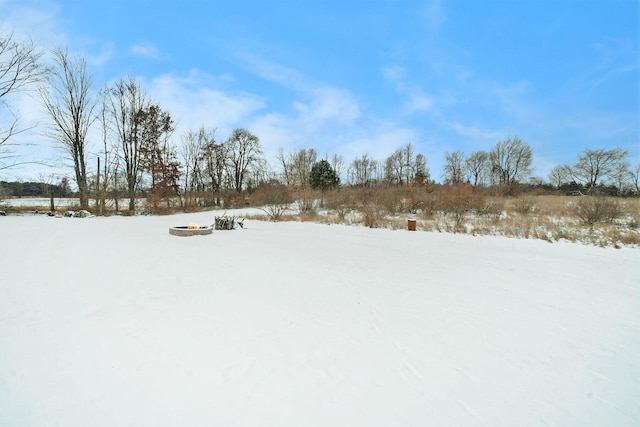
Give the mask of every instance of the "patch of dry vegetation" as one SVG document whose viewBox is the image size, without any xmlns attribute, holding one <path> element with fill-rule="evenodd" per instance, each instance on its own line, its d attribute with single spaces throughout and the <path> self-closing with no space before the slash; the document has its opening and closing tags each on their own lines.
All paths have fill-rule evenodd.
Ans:
<svg viewBox="0 0 640 427">
<path fill-rule="evenodd" d="M 344 188 L 325 194 L 323 208 L 317 198 L 313 209 L 296 208 L 278 220 L 303 221 L 357 225 L 373 228 L 407 229 L 407 219 L 417 219 L 417 230 L 462 233 L 477 235 L 498 235 L 516 238 L 539 239 L 551 242 L 562 241 L 578 242 L 606 247 L 640 246 L 640 198 L 617 198 L 600 196 L 580 197 L 527 193 L 516 194 L 512 191 L 502 194 L 494 189 L 484 189 L 466 185 L 446 186 Z M 307 200 L 302 202 L 301 206 L 307 206 L 311 203 Z"/>
<path fill-rule="evenodd" d="M 415 219 L 419 231 L 462 233 L 477 235 L 498 235 L 516 238 L 539 239 L 551 242 L 562 241 L 578 242 L 605 247 L 640 246 L 640 198 L 619 198 L 604 196 L 572 196 L 556 195 L 530 189 L 524 192 L 515 188 L 480 188 L 463 184 L 452 186 L 428 185 L 395 187 L 385 186 L 363 188 L 346 187 L 324 193 L 308 189 L 291 188 L 276 181 L 263 184 L 249 192 L 242 193 L 230 192 L 223 195 L 224 207 L 229 209 L 255 207 L 263 212 L 246 218 L 276 221 L 305 221 L 334 224 L 358 225 L 372 228 L 407 229 L 407 219 Z M 42 206 L 2 207 L 8 213 L 49 212 L 48 204 Z M 80 208 L 68 205 L 56 208 L 56 214 Z M 168 209 L 159 213 L 166 214 L 175 213 L 176 209 Z M 189 211 L 208 209 L 200 206 Z M 109 212 L 113 212 L 113 206 L 107 206 Z M 121 210 L 120 214 L 128 214 Z"/>
</svg>

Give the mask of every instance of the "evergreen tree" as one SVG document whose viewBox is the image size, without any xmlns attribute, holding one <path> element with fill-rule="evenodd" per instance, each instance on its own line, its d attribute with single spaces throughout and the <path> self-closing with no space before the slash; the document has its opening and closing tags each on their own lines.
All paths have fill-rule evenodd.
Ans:
<svg viewBox="0 0 640 427">
<path fill-rule="evenodd" d="M 321 160 L 313 165 L 310 174 L 309 182 L 313 189 L 319 189 L 323 191 L 338 187 L 340 183 L 340 179 L 330 163 L 326 160 Z"/>
</svg>

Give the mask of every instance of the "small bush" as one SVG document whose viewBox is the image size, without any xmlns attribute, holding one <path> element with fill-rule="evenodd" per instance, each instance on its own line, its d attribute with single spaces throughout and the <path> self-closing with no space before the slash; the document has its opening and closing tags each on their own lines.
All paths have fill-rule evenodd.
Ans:
<svg viewBox="0 0 640 427">
<path fill-rule="evenodd" d="M 475 190 L 472 186 L 462 184 L 446 188 L 437 194 L 437 203 L 439 210 L 453 216 L 455 220 L 456 229 L 463 223 L 466 213 L 472 210 L 479 211 L 484 207 L 484 198 L 480 192 Z"/>
<path fill-rule="evenodd" d="M 380 228 L 383 224 L 384 215 L 381 209 L 374 204 L 370 204 L 364 208 L 362 213 L 363 217 L 363 222 L 366 227 L 373 228 Z"/>
<path fill-rule="evenodd" d="M 505 204 L 503 200 L 493 198 L 485 199 L 483 206 L 477 213 L 481 216 L 485 216 L 491 219 L 492 221 L 497 222 L 501 217 L 505 208 Z"/>
<path fill-rule="evenodd" d="M 289 205 L 285 204 L 268 204 L 259 209 L 266 213 L 271 221 L 280 221 L 285 213 L 289 210 Z"/>
<path fill-rule="evenodd" d="M 611 222 L 623 213 L 619 203 L 615 198 L 599 195 L 582 198 L 577 204 L 575 211 L 577 216 L 585 223 L 592 225 L 599 222 L 607 220 Z"/>
<path fill-rule="evenodd" d="M 376 191 L 372 202 L 376 204 L 378 208 L 389 214 L 395 214 L 403 211 L 403 187 L 387 187 L 385 188 L 381 188 Z"/>
<path fill-rule="evenodd" d="M 317 208 L 318 202 L 321 197 L 318 191 L 310 189 L 304 189 L 296 192 L 296 203 L 299 213 L 308 213 L 315 212 Z"/>
<path fill-rule="evenodd" d="M 533 212 L 535 208 L 535 202 L 533 197 L 525 195 L 520 195 L 516 200 L 514 206 L 515 211 L 523 215 L 529 214 Z"/>
<path fill-rule="evenodd" d="M 354 208 L 353 203 L 354 203 L 352 194 L 349 190 L 341 189 L 336 191 L 330 192 L 327 194 L 326 201 L 326 207 L 336 212 L 338 217 L 342 222 L 345 218 L 347 213 Z"/>
</svg>

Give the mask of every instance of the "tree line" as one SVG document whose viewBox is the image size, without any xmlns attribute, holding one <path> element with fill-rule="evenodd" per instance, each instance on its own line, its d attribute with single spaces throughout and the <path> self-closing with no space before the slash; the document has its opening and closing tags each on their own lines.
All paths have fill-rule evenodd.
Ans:
<svg viewBox="0 0 640 427">
<path fill-rule="evenodd" d="M 62 177 L 58 183 L 50 183 L 43 179 L 39 181 L 14 182 L 0 181 L 0 197 L 14 197 L 18 198 L 25 197 L 71 197 L 75 194 L 72 190 L 67 177 Z"/>
<path fill-rule="evenodd" d="M 476 186 L 500 186 L 521 183 L 541 185 L 545 182 L 531 176 L 532 170 L 533 151 L 529 145 L 516 137 L 499 141 L 491 151 L 478 151 L 466 156 L 462 151 L 446 152 L 443 178 L 445 184 L 467 183 Z M 579 155 L 575 163 L 556 166 L 549 173 L 547 183 L 554 188 L 567 191 L 580 192 L 585 194 L 606 193 L 613 195 L 638 195 L 640 191 L 640 164 L 632 168 L 628 160 L 628 152 L 620 148 L 601 149 L 586 149 Z"/>
<path fill-rule="evenodd" d="M 128 211 L 135 211 L 137 198 L 144 194 L 152 209 L 171 206 L 220 205 L 229 191 L 239 194 L 264 184 L 275 183 L 294 188 L 319 188 L 325 190 L 338 186 L 343 176 L 347 185 L 363 187 L 382 185 L 400 186 L 433 183 L 425 154 L 417 153 L 412 143 L 401 146 L 383 161 L 375 160 L 366 153 L 347 163 L 339 153 L 321 158 L 314 148 L 306 148 L 287 153 L 282 149 L 276 154 L 276 166 L 268 165 L 258 136 L 243 128 L 234 129 L 227 137 L 220 137 L 215 127 L 202 126 L 179 135 L 180 146 L 176 145 L 175 124 L 169 112 L 152 99 L 136 79 L 129 76 L 96 90 L 85 59 L 60 48 L 52 51 L 53 63 L 47 67 L 41 63 L 42 54 L 33 43 L 19 42 L 10 34 L 0 36 L 0 105 L 9 121 L 0 125 L 0 170 L 20 165 L 15 156 L 13 138 L 25 130 L 9 105 L 6 95 L 34 87 L 48 118 L 45 135 L 61 148 L 73 165 L 73 177 L 81 207 L 88 210 L 90 197 L 95 197 L 98 213 L 102 212 L 108 199 L 113 199 L 117 210 L 121 199 L 128 199 Z M 529 144 L 517 137 L 510 137 L 496 143 L 489 151 L 478 151 L 467 155 L 460 151 L 446 152 L 442 178 L 445 185 L 502 186 L 531 182 L 533 151 Z M 549 175 L 549 182 L 556 188 L 568 187 L 589 193 L 613 186 L 619 194 L 630 192 L 638 194 L 640 165 L 631 168 L 626 150 L 616 149 L 586 149 L 574 164 L 555 167 Z M 100 138 L 100 154 L 95 167 L 87 164 L 90 129 Z M 92 148 L 99 144 L 91 141 Z"/>
</svg>

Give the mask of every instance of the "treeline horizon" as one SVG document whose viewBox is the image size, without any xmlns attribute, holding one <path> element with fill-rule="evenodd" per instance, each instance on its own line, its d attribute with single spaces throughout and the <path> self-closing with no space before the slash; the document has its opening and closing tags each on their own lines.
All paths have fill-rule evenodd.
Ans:
<svg viewBox="0 0 640 427">
<path fill-rule="evenodd" d="M 139 81 L 128 75 L 97 90 L 84 57 L 71 55 L 61 47 L 51 51 L 53 62 L 47 65 L 40 60 L 43 54 L 34 44 L 16 41 L 11 35 L 0 35 L 0 74 L 8 77 L 0 83 L 0 104 L 11 110 L 6 95 L 19 91 L 32 91 L 37 95 L 49 121 L 37 129 L 64 153 L 64 159 L 74 165 L 69 176 L 51 175 L 42 182 L 49 196 L 73 186 L 82 209 L 88 209 L 90 197 L 97 200 L 97 209 L 100 213 L 108 198 L 116 201 L 127 197 L 131 213 L 135 211 L 137 198 L 145 196 L 154 210 L 174 206 L 176 197 L 180 204 L 188 206 L 192 203 L 219 206 L 230 191 L 239 194 L 252 191 L 261 186 L 281 186 L 303 190 L 310 186 L 311 170 L 322 160 L 330 165 L 330 172 L 344 180 L 336 185 L 359 187 L 441 185 L 464 185 L 510 189 L 522 186 L 563 188 L 590 194 L 639 195 L 640 164 L 631 167 L 628 152 L 621 148 L 586 148 L 574 164 L 558 165 L 551 170 L 547 180 L 533 176 L 533 147 L 518 137 L 506 137 L 485 150 L 468 153 L 453 151 L 445 153 L 443 173 L 438 178 L 431 175 L 426 154 L 417 152 L 411 143 L 398 141 L 398 148 L 385 159 L 374 159 L 366 152 L 348 161 L 338 153 L 321 157 L 314 148 L 302 148 L 286 153 L 281 148 L 275 157 L 275 164 L 269 164 L 263 152 L 259 136 L 244 128 L 235 128 L 227 138 L 220 138 L 212 124 L 205 124 L 177 135 L 173 116 L 149 95 Z M 26 130 L 20 127 L 18 115 L 0 130 L 0 171 L 17 168 L 25 162 L 17 162 L 13 137 Z M 20 190 L 18 184 L 2 191 L 14 194 L 33 193 L 38 185 Z M 89 164 L 89 153 L 97 153 L 97 165 Z"/>
</svg>

